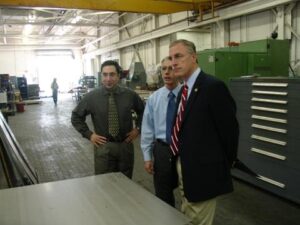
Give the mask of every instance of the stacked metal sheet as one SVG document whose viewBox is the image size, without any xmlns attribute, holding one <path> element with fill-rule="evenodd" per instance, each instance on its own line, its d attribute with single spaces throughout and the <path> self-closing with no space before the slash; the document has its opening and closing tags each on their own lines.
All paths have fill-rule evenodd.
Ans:
<svg viewBox="0 0 300 225">
<path fill-rule="evenodd" d="M 2 184 L 1 188 L 10 187 L 14 187 L 26 185 L 34 184 L 38 183 L 38 178 L 36 173 L 34 169 L 31 165 L 14 135 L 0 111 L 0 165 L 1 163 L 0 169 L 1 171 L 0 176 L 0 180 Z"/>
<path fill-rule="evenodd" d="M 190 220 L 177 210 L 162 201 L 149 192 L 120 173 L 112 173 L 103 175 L 60 181 L 4 190 L 0 190 L 0 224 L 6 225 L 10 224 L 35 225 L 112 225 L 188 225 Z"/>
</svg>

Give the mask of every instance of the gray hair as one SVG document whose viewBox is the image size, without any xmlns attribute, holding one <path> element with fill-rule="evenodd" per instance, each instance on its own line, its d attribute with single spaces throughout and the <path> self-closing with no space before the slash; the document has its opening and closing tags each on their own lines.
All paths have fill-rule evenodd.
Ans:
<svg viewBox="0 0 300 225">
<path fill-rule="evenodd" d="M 182 44 L 183 45 L 187 48 L 188 52 L 192 54 L 196 54 L 196 47 L 194 43 L 190 41 L 183 39 L 178 39 L 180 40 L 176 40 L 172 42 L 169 46 L 169 48 L 170 48 L 178 44 Z"/>
<path fill-rule="evenodd" d="M 161 64 L 165 62 L 166 61 L 170 61 L 170 57 L 168 56 L 166 57 L 165 57 L 161 60 Z"/>
</svg>

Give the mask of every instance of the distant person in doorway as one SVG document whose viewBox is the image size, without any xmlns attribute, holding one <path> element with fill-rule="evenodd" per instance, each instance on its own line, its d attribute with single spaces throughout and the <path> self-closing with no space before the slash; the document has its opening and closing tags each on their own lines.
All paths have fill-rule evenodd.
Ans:
<svg viewBox="0 0 300 225">
<path fill-rule="evenodd" d="M 102 86 L 92 91 L 85 95 L 76 108 L 72 111 L 71 121 L 76 130 L 81 133 L 83 137 L 87 138 L 95 146 L 94 151 L 94 158 L 95 174 L 101 174 L 115 172 L 121 172 L 130 178 L 132 177 L 134 158 L 134 151 L 133 142 L 138 136 L 140 132 L 140 128 L 144 109 L 144 103 L 136 92 L 127 88 L 118 85 L 120 78 L 121 68 L 117 62 L 109 60 L 104 62 L 101 66 L 101 74 Z M 91 115 L 95 131 L 91 131 L 86 122 L 86 115 Z M 133 125 L 132 111 L 136 112 L 137 116 L 135 127 Z"/>
<path fill-rule="evenodd" d="M 58 92 L 59 86 L 58 86 L 56 78 L 54 78 L 52 84 L 51 83 L 52 95 L 55 106 L 57 105 Z"/>
<path fill-rule="evenodd" d="M 176 159 L 173 155 L 170 148 L 171 138 L 171 131 L 173 123 L 173 119 L 176 113 L 176 99 L 180 89 L 180 86 L 178 80 L 174 75 L 174 74 L 171 62 L 168 57 L 161 61 L 161 70 L 162 78 L 164 82 L 164 86 L 152 94 L 147 101 L 143 117 L 141 137 L 141 147 L 144 158 L 144 168 L 149 174 L 153 174 L 155 191 L 157 197 L 161 199 L 170 205 L 175 207 L 175 201 L 173 191 L 177 186 Z"/>
</svg>

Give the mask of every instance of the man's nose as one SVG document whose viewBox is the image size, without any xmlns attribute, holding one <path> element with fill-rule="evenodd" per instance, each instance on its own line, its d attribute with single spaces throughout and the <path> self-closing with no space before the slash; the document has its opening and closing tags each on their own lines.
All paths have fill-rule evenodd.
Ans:
<svg viewBox="0 0 300 225">
<path fill-rule="evenodd" d="M 176 60 L 174 59 L 172 59 L 171 64 L 172 64 L 172 68 L 174 68 L 177 64 Z"/>
</svg>

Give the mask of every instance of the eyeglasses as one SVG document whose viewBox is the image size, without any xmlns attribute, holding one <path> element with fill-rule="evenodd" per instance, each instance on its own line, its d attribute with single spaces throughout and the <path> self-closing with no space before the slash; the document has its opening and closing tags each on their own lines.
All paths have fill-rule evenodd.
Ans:
<svg viewBox="0 0 300 225">
<path fill-rule="evenodd" d="M 172 66 L 166 67 L 168 66 L 163 66 L 161 69 L 162 72 L 171 71 L 169 72 L 173 71 L 173 67 Z"/>
</svg>

